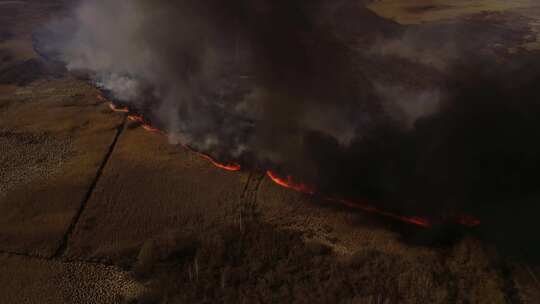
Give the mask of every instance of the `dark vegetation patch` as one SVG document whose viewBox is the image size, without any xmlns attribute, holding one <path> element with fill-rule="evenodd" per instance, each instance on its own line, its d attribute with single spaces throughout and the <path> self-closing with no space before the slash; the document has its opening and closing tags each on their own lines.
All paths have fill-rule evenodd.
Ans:
<svg viewBox="0 0 540 304">
<path fill-rule="evenodd" d="M 485 299 L 492 303 L 499 303 L 504 300 L 502 280 L 496 270 L 498 266 L 488 258 L 479 244 L 472 240 L 463 240 L 450 250 L 447 255 L 411 255 L 399 252 L 393 253 L 370 249 L 361 249 L 353 256 L 339 257 L 333 254 L 331 249 L 322 244 L 306 243 L 298 232 L 286 230 L 277 230 L 271 226 L 257 221 L 243 226 L 243 230 L 235 226 L 203 237 L 195 233 L 179 233 L 172 237 L 148 241 L 142 248 L 133 272 L 150 287 L 148 293 L 133 303 L 157 303 L 166 298 L 169 303 L 456 303 L 464 303 L 472 299 Z"/>
</svg>

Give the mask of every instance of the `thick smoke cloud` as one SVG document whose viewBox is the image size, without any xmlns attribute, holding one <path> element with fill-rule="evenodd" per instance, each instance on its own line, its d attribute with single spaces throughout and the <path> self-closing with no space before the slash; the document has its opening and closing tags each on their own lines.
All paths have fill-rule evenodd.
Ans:
<svg viewBox="0 0 540 304">
<path fill-rule="evenodd" d="M 500 220 L 492 211 L 510 205 L 530 207 L 531 198 L 537 197 L 536 175 L 540 168 L 539 83 L 540 68 L 537 54 L 527 52 L 512 54 L 483 47 L 508 42 L 521 43 L 528 26 L 513 26 L 513 32 L 503 34 L 501 27 L 468 23 L 406 28 L 377 16 L 360 5 L 359 1 L 257 0 L 107 1 L 82 1 L 72 18 L 51 25 L 44 41 L 46 52 L 66 63 L 69 70 L 86 72 L 118 101 L 141 113 L 155 125 L 170 132 L 172 141 L 181 140 L 222 160 L 236 160 L 250 168 L 270 168 L 316 185 L 323 193 L 368 199 L 389 209 L 409 214 L 434 216 L 471 212 L 487 219 Z"/>
<path fill-rule="evenodd" d="M 366 133 L 377 124 L 381 114 L 370 84 L 355 66 L 348 47 L 332 31 L 331 16 L 333 5 L 314 1 L 205 1 L 86 1 L 77 8 L 74 18 L 61 28 L 75 29 L 61 44 L 60 56 L 71 70 L 89 70 L 97 82 L 117 99 L 139 109 L 154 123 L 176 133 L 196 147 L 219 154 L 223 157 L 250 157 L 259 161 L 282 162 L 286 159 L 302 157 L 297 144 L 302 141 L 302 130 L 314 130 L 330 136 L 343 145 L 348 145 L 362 133 Z"/>
<path fill-rule="evenodd" d="M 305 144 L 306 135 L 312 131 L 328 137 L 345 148 L 388 121 L 372 84 L 355 62 L 354 51 L 336 28 L 337 15 L 344 12 L 343 2 L 319 1 L 203 1 L 140 1 L 85 1 L 77 8 L 72 19 L 51 26 L 58 58 L 67 64 L 68 69 L 75 71 L 88 71 L 98 84 L 116 99 L 143 113 L 152 123 L 171 132 L 172 136 L 222 159 L 239 159 L 254 166 L 299 167 L 293 171 L 318 168 L 316 163 L 311 163 L 306 151 L 313 148 Z M 360 17 L 355 14 L 345 17 L 352 19 Z M 368 19 L 376 19 L 374 14 L 367 14 Z M 349 28 L 358 33 L 358 25 Z M 366 11 L 356 5 L 354 9 Z"/>
</svg>

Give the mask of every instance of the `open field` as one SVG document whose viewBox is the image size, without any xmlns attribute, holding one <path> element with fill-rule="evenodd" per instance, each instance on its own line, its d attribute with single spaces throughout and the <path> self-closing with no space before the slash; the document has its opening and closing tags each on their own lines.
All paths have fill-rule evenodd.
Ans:
<svg viewBox="0 0 540 304">
<path fill-rule="evenodd" d="M 0 177 L 0 303 L 351 303 L 366 304 L 409 303 L 536 303 L 540 300 L 539 267 L 500 254 L 496 247 L 467 232 L 452 233 L 441 242 L 438 232 L 414 228 L 283 188 L 275 184 L 262 172 L 229 172 L 218 169 L 195 153 L 170 143 L 166 137 L 146 131 L 139 123 L 129 121 L 124 113 L 112 112 L 95 87 L 67 73 L 57 71 L 34 53 L 31 47 L 31 33 L 52 15 L 61 13 L 60 1 L 0 1 Z M 409 12 L 413 2 L 379 1 L 369 6 L 379 14 L 406 23 L 420 23 L 477 13 L 490 4 L 499 11 L 524 9 L 525 1 L 452 1 L 453 7 L 427 13 Z M 414 1 L 417 7 L 440 1 L 426 1 Z M 402 77 L 414 78 L 414 71 L 407 70 Z M 410 83 L 429 83 L 419 76 Z M 464 2 L 478 2 L 473 9 Z M 393 77 L 378 71 L 385 80 Z M 376 64 L 365 67 L 375 70 Z"/>
<path fill-rule="evenodd" d="M 540 3 L 532 0 L 517 0 L 513 1 L 503 0 L 480 0 L 476 1 L 466 0 L 413 0 L 409 1 L 399 0 L 377 0 L 371 2 L 368 7 L 380 16 L 393 20 L 399 23 L 409 25 L 448 22 L 460 22 L 460 20 L 469 18 L 479 14 L 517 14 L 527 22 L 531 29 L 532 33 L 536 37 L 535 41 L 529 42 L 522 45 L 528 49 L 540 49 L 540 45 L 537 41 L 540 36 L 540 24 L 538 20 L 540 17 Z"/>
<path fill-rule="evenodd" d="M 402 0 L 377 0 L 367 6 L 381 16 L 387 18 L 394 20 L 402 24 L 415 24 L 445 20 L 457 19 L 484 12 L 507 12 L 517 10 L 538 10 L 540 4 L 535 1 L 527 0 L 517 0 L 513 1 L 501 0 Z"/>
</svg>

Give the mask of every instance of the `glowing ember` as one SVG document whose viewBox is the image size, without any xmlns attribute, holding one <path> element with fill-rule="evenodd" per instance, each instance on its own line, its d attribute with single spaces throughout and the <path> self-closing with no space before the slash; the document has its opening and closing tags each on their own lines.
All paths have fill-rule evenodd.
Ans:
<svg viewBox="0 0 540 304">
<path fill-rule="evenodd" d="M 305 184 L 299 183 L 294 182 L 292 177 L 288 175 L 286 179 L 284 179 L 279 177 L 274 173 L 271 171 L 267 171 L 267 174 L 271 179 L 273 181 L 277 184 L 281 186 L 295 190 L 304 193 L 309 194 L 313 194 L 316 192 L 311 187 Z"/>
<path fill-rule="evenodd" d="M 475 227 L 480 225 L 481 224 L 480 220 L 477 219 L 468 215 L 460 215 L 456 220 L 456 222 L 464 226 L 471 227 Z"/>
<path fill-rule="evenodd" d="M 354 202 L 342 199 L 326 198 L 327 201 L 336 202 L 340 203 L 350 208 L 357 209 L 367 212 L 374 213 L 386 217 L 418 226 L 428 228 L 432 226 L 432 223 L 427 219 L 419 217 L 411 217 L 399 215 L 384 211 L 378 209 L 366 204 L 358 202 Z"/>
<path fill-rule="evenodd" d="M 156 128 L 155 128 L 148 124 L 143 124 L 141 125 L 144 130 L 154 133 L 161 133 L 163 132 Z"/>
<path fill-rule="evenodd" d="M 112 111 L 116 112 L 127 113 L 129 112 L 129 109 L 127 107 L 121 108 L 118 107 L 111 102 L 109 102 L 109 107 Z"/>
<path fill-rule="evenodd" d="M 326 201 L 342 204 L 350 208 L 356 209 L 380 215 L 407 223 L 426 228 L 433 226 L 432 222 L 427 219 L 419 217 L 411 217 L 399 215 L 377 209 L 367 204 L 342 199 L 332 198 L 325 198 Z M 303 193 L 312 195 L 316 194 L 314 188 L 306 184 L 294 181 L 292 175 L 285 178 L 280 177 L 272 171 L 267 171 L 267 174 L 272 181 L 281 186 L 287 188 Z M 208 155 L 193 149 L 186 144 L 182 144 L 183 147 L 198 154 L 202 158 L 207 160 L 215 166 L 215 167 L 229 171 L 237 171 L 241 170 L 241 166 L 236 163 L 229 163 L 225 164 L 217 161 L 212 157 Z M 141 115 L 131 114 L 127 116 L 129 120 L 141 123 L 142 128 L 150 132 L 159 133 L 165 135 L 167 133 L 149 125 Z M 474 227 L 480 224 L 479 220 L 467 215 L 456 217 L 455 222 L 464 226 L 470 227 Z M 108 105 L 114 112 L 129 112 L 128 108 L 117 108 L 112 102 Z M 102 96 L 97 96 L 101 99 L 105 100 Z"/>
<path fill-rule="evenodd" d="M 233 163 L 225 164 L 217 162 L 217 161 L 210 156 L 200 152 L 195 152 L 198 154 L 204 159 L 208 160 L 210 162 L 215 166 L 222 169 L 229 171 L 239 171 L 241 170 L 241 166 L 239 164 Z"/>
<path fill-rule="evenodd" d="M 131 121 L 139 122 L 140 123 L 144 123 L 144 118 L 141 116 L 133 114 L 129 114 L 131 115 L 128 115 L 128 119 Z"/>
<path fill-rule="evenodd" d="M 182 144 L 182 146 L 190 151 L 195 153 L 204 159 L 209 161 L 211 163 L 216 167 L 224 170 L 231 171 L 241 171 L 241 166 L 236 163 L 229 163 L 225 164 L 219 162 L 212 157 L 208 155 L 193 149 L 186 144 Z M 147 131 L 154 133 L 158 133 L 163 135 L 167 135 L 167 133 L 148 124 L 142 116 L 134 114 L 129 114 L 127 118 L 131 121 L 140 123 L 142 128 Z M 118 112 L 129 112 L 129 109 L 125 108 L 125 110 L 116 108 L 113 103 L 110 103 L 110 107 L 113 111 Z"/>
</svg>

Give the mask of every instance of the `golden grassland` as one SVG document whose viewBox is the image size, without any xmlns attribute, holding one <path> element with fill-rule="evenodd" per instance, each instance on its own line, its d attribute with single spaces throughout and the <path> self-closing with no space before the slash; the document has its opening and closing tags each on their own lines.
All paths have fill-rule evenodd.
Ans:
<svg viewBox="0 0 540 304">
<path fill-rule="evenodd" d="M 533 8 L 540 9 L 540 2 L 528 0 L 410 0 L 406 1 L 402 0 L 378 0 L 368 5 L 368 7 L 380 16 L 394 20 L 399 23 L 406 24 L 416 24 L 448 19 L 453 19 L 482 12 L 502 12 L 512 10 L 516 10 Z"/>
<path fill-rule="evenodd" d="M 509 12 L 516 13 L 530 19 L 531 32 L 540 38 L 540 1 L 530 0 L 376 0 L 369 4 L 367 7 L 380 16 L 386 18 L 391 19 L 401 24 L 411 25 L 416 24 L 423 24 L 433 22 L 454 20 L 471 16 L 479 13 L 488 12 L 500 13 Z M 540 42 L 531 42 L 523 46 L 529 49 L 540 49 Z"/>
</svg>

